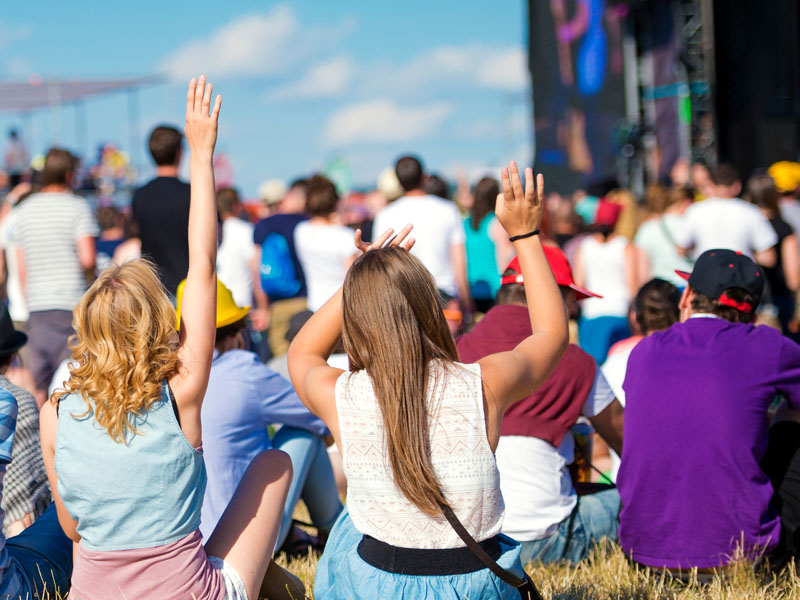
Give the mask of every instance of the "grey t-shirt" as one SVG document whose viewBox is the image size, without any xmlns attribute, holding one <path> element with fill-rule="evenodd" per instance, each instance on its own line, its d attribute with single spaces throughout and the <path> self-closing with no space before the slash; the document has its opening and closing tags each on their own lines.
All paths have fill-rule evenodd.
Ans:
<svg viewBox="0 0 800 600">
<path fill-rule="evenodd" d="M 19 208 L 16 223 L 11 234 L 11 242 L 24 250 L 26 289 L 26 295 L 29 311 L 62 310 L 72 311 L 85 291 L 87 286 L 77 252 L 77 240 L 83 237 L 97 237 L 98 228 L 94 217 L 85 199 L 70 193 L 50 192 L 31 195 Z"/>
</svg>

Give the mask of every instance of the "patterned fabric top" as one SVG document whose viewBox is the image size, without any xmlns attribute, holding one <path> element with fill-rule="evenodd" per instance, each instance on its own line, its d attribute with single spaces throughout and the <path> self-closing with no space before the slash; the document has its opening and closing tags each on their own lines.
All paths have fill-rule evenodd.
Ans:
<svg viewBox="0 0 800 600">
<path fill-rule="evenodd" d="M 342 445 L 344 471 L 348 481 L 348 507 L 353 523 L 360 532 L 392 545 L 409 548 L 444 548 L 463 547 L 463 543 L 443 516 L 433 517 L 424 514 L 406 498 L 395 484 L 386 448 L 381 411 L 367 371 L 345 372 L 337 381 L 335 393 Z M 500 533 L 504 511 L 496 463 L 486 434 L 480 366 L 454 363 L 446 367 L 437 362 L 431 364 L 427 398 L 432 465 L 445 495 L 462 524 L 476 540 L 481 541 Z"/>
<path fill-rule="evenodd" d="M 0 388 L 12 394 L 17 402 L 18 410 L 11 462 L 8 466 L 5 479 L 1 505 L 5 515 L 3 522 L 3 534 L 7 535 L 8 525 L 23 518 L 27 514 L 32 514 L 34 520 L 40 516 L 51 502 L 52 498 L 42 458 L 39 434 L 39 413 L 33 396 L 27 391 L 13 384 L 5 376 L 0 376 Z"/>
<path fill-rule="evenodd" d="M 0 497 L 3 491 L 3 481 L 5 476 L 7 464 L 11 459 L 17 416 L 17 404 L 13 394 L 4 390 L 0 390 Z M 24 593 L 23 581 L 17 569 L 17 565 L 11 558 L 6 547 L 6 538 L 0 534 L 0 598 L 16 598 Z M 2 519 L 2 510 L 0 510 L 0 519 Z"/>
</svg>

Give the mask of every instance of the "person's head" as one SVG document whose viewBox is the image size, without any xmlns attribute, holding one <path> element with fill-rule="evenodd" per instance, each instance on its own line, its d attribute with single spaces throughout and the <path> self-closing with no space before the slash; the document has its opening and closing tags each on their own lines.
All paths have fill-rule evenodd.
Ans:
<svg viewBox="0 0 800 600">
<path fill-rule="evenodd" d="M 232 217 L 238 217 L 241 211 L 241 202 L 237 189 L 230 187 L 222 187 L 217 191 L 216 200 L 218 213 L 221 218 Z"/>
<path fill-rule="evenodd" d="M 773 178 L 768 175 L 755 176 L 750 178 L 747 184 L 744 199 L 757 206 L 770 215 L 780 216 L 779 198 L 779 194 Z"/>
<path fill-rule="evenodd" d="M 440 515 L 438 502 L 446 502 L 432 466 L 428 445 L 428 428 L 426 394 L 430 362 L 436 359 L 447 364 L 457 360 L 457 351 L 439 302 L 439 295 L 432 276 L 417 258 L 397 247 L 387 247 L 368 252 L 356 259 L 347 274 L 343 288 L 343 342 L 353 371 L 365 369 L 372 381 L 384 420 L 389 458 L 395 482 L 406 498 L 427 515 Z"/>
<path fill-rule="evenodd" d="M 442 177 L 437 174 L 432 174 L 424 179 L 423 188 L 426 193 L 448 200 L 450 199 L 448 184 Z"/>
<path fill-rule="evenodd" d="M 741 180 L 737 170 L 732 164 L 722 163 L 713 172 L 711 177 L 715 187 L 715 196 L 722 198 L 734 198 L 738 197 L 742 190 Z"/>
<path fill-rule="evenodd" d="M 124 442 L 129 434 L 136 431 L 130 415 L 144 412 L 161 397 L 161 383 L 178 369 L 177 345 L 178 339 L 175 329 L 174 309 L 152 265 L 145 260 L 139 259 L 105 269 L 81 299 L 73 313 L 73 326 L 75 333 L 68 341 L 74 364 L 64 390 L 55 391 L 53 401 L 65 393 L 79 393 L 86 399 L 91 398 L 94 404 L 94 417 L 115 441 Z"/>
<path fill-rule="evenodd" d="M 712 249 L 705 252 L 697 259 L 691 274 L 679 271 L 676 272 L 689 282 L 680 300 L 681 320 L 685 320 L 697 313 L 708 313 L 735 323 L 753 323 L 756 316 L 756 310 L 764 291 L 765 277 L 759 266 L 747 256 L 727 249 Z"/>
<path fill-rule="evenodd" d="M 663 214 L 669 205 L 670 193 L 669 188 L 659 184 L 649 184 L 645 191 L 645 206 L 650 214 L 658 215 Z"/>
<path fill-rule="evenodd" d="M 42 173 L 42 186 L 65 186 L 67 187 L 71 185 L 77 161 L 75 157 L 66 149 L 53 147 L 47 152 Z"/>
<path fill-rule="evenodd" d="M 768 170 L 768 174 L 772 177 L 779 194 L 783 196 L 791 198 L 800 190 L 800 163 L 789 161 L 780 161 L 771 165 Z"/>
<path fill-rule="evenodd" d="M 250 310 L 250 306 L 242 307 L 238 306 L 231 291 L 217 278 L 216 326 L 215 347 L 218 352 L 222 353 L 228 350 L 244 347 L 244 340 L 241 335 L 246 325 L 245 320 Z M 179 283 L 176 293 L 176 306 L 174 314 L 175 325 L 179 332 L 181 325 L 181 314 L 186 283 L 185 279 Z"/>
<path fill-rule="evenodd" d="M 150 135 L 148 145 L 150 153 L 156 165 L 160 167 L 177 167 L 180 162 L 182 151 L 183 134 L 179 130 L 174 127 L 163 125 L 155 128 Z"/>
<path fill-rule="evenodd" d="M 305 208 L 306 212 L 313 216 L 322 217 L 327 217 L 334 213 L 337 209 L 339 198 L 335 185 L 326 176 L 319 174 L 315 174 L 309 179 L 307 184 Z"/>
<path fill-rule="evenodd" d="M 15 329 L 11 317 L 5 304 L 0 304 L 0 373 L 4 373 L 11 364 L 19 349 L 27 343 L 28 337 L 24 332 Z"/>
<path fill-rule="evenodd" d="M 308 187 L 308 180 L 305 178 L 298 178 L 291 182 L 288 191 L 280 205 L 280 211 L 289 214 L 294 214 L 306 212 L 306 207 Z"/>
<path fill-rule="evenodd" d="M 495 210 L 495 205 L 500 189 L 498 181 L 492 177 L 484 177 L 476 184 L 473 195 L 473 203 L 470 213 L 470 223 L 473 230 L 477 230 L 483 218 Z"/>
<path fill-rule="evenodd" d="M 8 130 L 9 139 L 14 140 L 18 139 L 18 132 L 16 129 L 12 128 Z"/>
<path fill-rule="evenodd" d="M 681 294 L 677 287 L 670 283 L 661 279 L 652 279 L 641 287 L 633 301 L 633 311 L 636 323 L 642 335 L 646 336 L 656 331 L 664 330 L 680 320 L 680 313 L 679 306 Z"/>
<path fill-rule="evenodd" d="M 608 240 L 614 232 L 618 220 L 623 209 L 622 205 L 603 198 L 598 202 L 593 224 L 590 229 L 594 233 L 602 237 L 603 240 Z"/>
<path fill-rule="evenodd" d="M 560 290 L 568 312 L 572 316 L 577 310 L 577 301 L 592 297 L 602 297 L 575 284 L 569 262 L 565 254 L 557 246 L 544 245 L 543 250 L 555 280 Z M 527 306 L 527 302 L 524 287 L 524 280 L 519 261 L 516 256 L 508 264 L 501 278 L 501 284 L 495 300 L 498 305 L 509 304 Z"/>
<path fill-rule="evenodd" d="M 420 160 L 413 156 L 404 156 L 397 160 L 395 167 L 396 176 L 402 188 L 407 192 L 422 189 L 424 177 L 424 172 L 422 164 Z"/>
<path fill-rule="evenodd" d="M 123 220 L 119 211 L 114 205 L 106 205 L 98 208 L 97 213 L 97 220 L 101 231 L 105 231 L 121 225 Z"/>
</svg>

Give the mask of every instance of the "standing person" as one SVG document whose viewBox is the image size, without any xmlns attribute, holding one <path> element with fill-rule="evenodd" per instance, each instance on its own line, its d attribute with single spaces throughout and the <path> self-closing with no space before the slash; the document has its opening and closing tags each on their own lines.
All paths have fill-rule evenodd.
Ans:
<svg viewBox="0 0 800 600">
<path fill-rule="evenodd" d="M 414 156 L 403 156 L 396 162 L 395 170 L 399 181 L 404 191 L 404 195 L 388 205 L 376 215 L 373 232 L 381 232 L 391 227 L 397 229 L 408 223 L 414 224 L 416 241 L 412 252 L 432 274 L 444 300 L 448 303 L 452 300 L 458 300 L 462 309 L 471 309 L 471 302 L 466 266 L 465 235 L 461 217 L 457 207 L 453 202 L 428 194 L 424 190 L 424 172 L 421 162 Z"/>
<path fill-rule="evenodd" d="M 314 595 L 323 599 L 467 597 L 474 600 L 520 597 L 520 592 L 494 575 L 465 545 L 465 537 L 448 524 L 459 520 L 467 531 L 504 569 L 522 577 L 519 544 L 501 534 L 503 503 L 494 456 L 505 408 L 542 385 L 567 346 L 566 313 L 537 236 L 543 204 L 543 182 L 540 175 L 535 196 L 532 170 L 527 169 L 525 191 L 514 163 L 503 171 L 503 199 L 498 199 L 496 215 L 514 241 L 524 277 L 537 284 L 526 288 L 533 334 L 511 351 L 490 355 L 473 365 L 458 364 L 456 348 L 437 300 L 436 282 L 418 259 L 408 253 L 410 225 L 405 226 L 387 247 L 383 247 L 394 230 L 386 230 L 370 247 L 356 239 L 363 254 L 351 265 L 343 289 L 313 315 L 293 341 L 288 356 L 293 384 L 303 402 L 328 425 L 342 452 L 348 483 L 348 506 L 335 525 L 317 569 Z M 327 366 L 326 358 L 342 336 L 350 362 L 351 372 Z"/>
<path fill-rule="evenodd" d="M 112 204 L 99 207 L 97 211 L 97 218 L 100 231 L 96 244 L 97 250 L 96 263 L 96 267 L 95 271 L 97 275 L 114 262 L 114 258 L 116 251 L 127 239 L 125 228 L 125 216 Z"/>
<path fill-rule="evenodd" d="M 17 248 L 17 267 L 29 311 L 27 330 L 29 342 L 26 354 L 28 368 L 34 379 L 37 403 L 41 406 L 46 398 L 46 390 L 58 365 L 71 355 L 66 343 L 72 332 L 72 312 L 87 288 L 87 273 L 92 273 L 95 268 L 97 224 L 86 200 L 72 193 L 71 188 L 76 159 L 65 149 L 52 148 L 47 153 L 43 170 L 41 191 L 28 197 L 19 208 L 12 234 L 12 242 Z"/>
<path fill-rule="evenodd" d="M 767 301 L 776 307 L 782 332 L 786 335 L 800 333 L 795 318 L 795 297 L 800 287 L 800 248 L 796 232 L 789 223 L 784 220 L 778 200 L 779 196 L 773 179 L 769 176 L 755 176 L 748 181 L 745 199 L 761 209 L 762 214 L 767 218 L 777 237 L 777 242 L 774 248 L 777 263 L 771 267 L 764 266 L 763 270 L 767 280 Z"/>
<path fill-rule="evenodd" d="M 725 248 L 740 252 L 764 266 L 775 266 L 777 256 L 774 247 L 777 242 L 777 236 L 764 215 L 754 206 L 738 198 L 743 188 L 737 171 L 730 165 L 722 164 L 713 172 L 714 196 L 689 206 L 685 213 L 685 226 L 676 232 L 675 241 L 684 254 L 691 252 L 695 258 L 710 248 Z"/>
<path fill-rule="evenodd" d="M 250 464 L 226 512 L 205 545 L 198 529 L 206 477 L 202 454 L 201 410 L 213 355 L 215 332 L 217 220 L 214 199 L 213 155 L 221 96 L 211 109 L 212 87 L 202 76 L 188 85 L 186 123 L 192 187 L 189 221 L 189 265 L 184 303 L 179 338 L 175 333 L 175 314 L 166 291 L 149 263 L 139 260 L 105 270 L 75 309 L 76 336 L 72 348 L 77 364 L 63 390 L 55 394 L 41 412 L 42 450 L 62 529 L 77 545 L 71 592 L 78 598 L 161 598 L 256 599 L 263 585 L 292 472 L 288 456 L 278 451 L 261 452 Z"/>
<path fill-rule="evenodd" d="M 289 345 L 285 338 L 291 317 L 306 309 L 307 286 L 305 278 L 295 245 L 295 227 L 309 218 L 305 211 L 307 188 L 307 182 L 301 179 L 293 183 L 289 191 L 276 207 L 275 213 L 258 222 L 254 229 L 253 240 L 255 246 L 254 289 L 255 308 L 250 315 L 255 328 L 264 331 L 269 325 L 268 336 L 269 348 L 273 357 L 286 354 Z"/>
<path fill-rule="evenodd" d="M 10 129 L 8 141 L 5 153 L 5 167 L 9 177 L 9 189 L 15 188 L 21 181 L 22 176 L 28 165 L 27 152 L 25 147 L 18 134 L 17 129 Z"/>
<path fill-rule="evenodd" d="M 514 250 L 507 241 L 504 231 L 494 215 L 495 202 L 500 189 L 497 180 L 491 177 L 484 177 L 476 184 L 469 216 L 464 219 L 465 241 L 467 264 L 467 273 L 471 295 L 478 311 L 486 313 L 494 303 L 499 286 L 500 269 L 511 259 Z"/>
<path fill-rule="evenodd" d="M 620 205 L 604 200 L 600 200 L 590 234 L 581 240 L 575 256 L 575 280 L 578 285 L 596 291 L 600 296 L 586 299 L 581 305 L 581 316 L 578 322 L 580 345 L 600 364 L 605 361 L 609 348 L 615 343 L 629 336 L 628 310 L 631 299 L 638 289 L 638 252 L 635 246 L 624 237 L 613 233 L 617 219 L 622 209 Z"/>
<path fill-rule="evenodd" d="M 576 345 L 570 344 L 557 366 L 537 391 L 508 407 L 503 418 L 496 454 L 501 489 L 506 509 L 502 531 L 522 544 L 521 563 L 539 560 L 545 563 L 566 560 L 576 563 L 586 558 L 592 548 L 603 536 L 614 541 L 617 537 L 619 494 L 614 488 L 578 497 L 567 468 L 576 458 L 574 437 L 571 430 L 581 416 L 586 417 L 600 436 L 615 450 L 621 451 L 623 411 L 594 360 Z M 504 272 L 496 304 L 472 330 L 456 340 L 462 362 L 473 362 L 493 353 L 512 350 L 531 334 L 525 288 L 536 283 L 526 283 L 521 272 L 519 260 L 515 257 Z M 569 313 L 576 301 L 594 294 L 575 285 L 566 256 L 556 247 L 544 246 L 543 250 Z"/>
<path fill-rule="evenodd" d="M 301 263 L 307 286 L 307 309 L 313 312 L 319 310 L 336 292 L 344 281 L 346 273 L 355 256 L 352 230 L 336 222 L 335 218 L 339 197 L 334 184 L 324 176 L 316 174 L 308 182 L 306 212 L 310 215 L 310 219 L 297 225 L 294 235 L 296 251 Z"/>
<path fill-rule="evenodd" d="M 626 391 L 625 444 L 618 480 L 622 505 L 619 536 L 623 552 L 637 562 L 654 568 L 681 569 L 712 569 L 729 564 L 741 549 L 744 559 L 755 559 L 777 548 L 782 531 L 779 516 L 770 505 L 774 490 L 761 464 L 768 447 L 768 411 L 777 396 L 783 396 L 792 408 L 800 408 L 800 347 L 770 327 L 752 325 L 766 280 L 760 268 L 748 257 L 728 249 L 710 249 L 698 257 L 680 301 L 681 322 L 642 339 L 630 355 L 624 386 Z"/>
<path fill-rule="evenodd" d="M 222 223 L 221 230 L 221 242 L 217 251 L 217 270 L 219 280 L 232 292 L 236 304 L 240 306 L 251 306 L 253 301 L 253 269 L 255 265 L 255 249 L 252 242 L 254 228 L 252 224 L 241 218 L 242 206 L 238 192 L 233 188 L 228 187 L 217 190 L 217 208 L 219 217 Z"/>
<path fill-rule="evenodd" d="M 148 146 L 152 158 L 156 165 L 156 177 L 134 192 L 132 200 L 132 216 L 137 225 L 141 244 L 141 256 L 149 259 L 156 265 L 160 279 L 170 295 L 174 298 L 179 282 L 186 277 L 189 258 L 187 231 L 190 201 L 190 185 L 177 178 L 182 155 L 183 134 L 175 127 L 163 125 L 155 128 L 150 134 Z"/>
<path fill-rule="evenodd" d="M 645 200 L 652 217 L 641 224 L 634 238 L 635 245 L 640 248 L 647 263 L 647 271 L 640 273 L 643 280 L 649 271 L 649 277 L 665 280 L 680 288 L 685 287 L 685 281 L 676 274 L 676 270 L 691 270 L 692 262 L 679 249 L 675 240 L 684 225 L 684 213 L 693 201 L 693 192 L 690 188 L 667 189 L 660 186 L 650 186 Z"/>
<path fill-rule="evenodd" d="M 782 216 L 792 227 L 796 233 L 800 230 L 800 194 L 800 163 L 788 161 L 780 161 L 769 166 L 768 173 L 773 179 L 779 194 L 779 205 Z"/>
<path fill-rule="evenodd" d="M 8 192 L 5 199 L 7 211 L 0 224 L 0 247 L 2 247 L 4 262 L 6 270 L 6 290 L 8 302 L 8 309 L 16 328 L 24 331 L 27 323 L 29 313 L 21 282 L 16 249 L 13 244 L 13 232 L 21 204 L 25 199 L 31 195 L 31 186 L 24 183 Z"/>
</svg>

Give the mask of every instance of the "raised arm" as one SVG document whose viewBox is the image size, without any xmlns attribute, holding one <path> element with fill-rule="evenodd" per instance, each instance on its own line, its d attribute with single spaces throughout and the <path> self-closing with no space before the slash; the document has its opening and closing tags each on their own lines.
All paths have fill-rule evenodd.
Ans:
<svg viewBox="0 0 800 600">
<path fill-rule="evenodd" d="M 559 290 L 544 254 L 539 235 L 528 235 L 513 241 L 520 263 L 533 335 L 524 340 L 513 350 L 490 355 L 480 360 L 486 410 L 487 428 L 490 444 L 496 446 L 503 414 L 510 404 L 529 395 L 543 383 L 557 364 L 567 347 L 568 335 L 566 310 Z M 532 169 L 528 168 L 525 173 L 526 184 L 524 190 L 516 163 L 512 162 L 502 173 L 502 193 L 497 198 L 496 216 L 512 239 L 536 231 L 540 225 L 544 200 L 543 177 L 539 174 L 535 193 Z"/>
<path fill-rule="evenodd" d="M 191 156 L 190 161 L 191 192 L 188 231 L 189 265 L 181 312 L 179 350 L 180 369 L 169 381 L 174 392 L 180 415 L 182 428 L 188 440 L 195 445 L 200 444 L 200 408 L 208 382 L 215 337 L 217 222 L 212 161 L 216 139 L 221 97 L 217 97 L 211 110 L 212 85 L 205 82 L 205 77 L 201 76 L 199 80 L 191 79 L 188 90 L 185 133 Z"/>
</svg>

